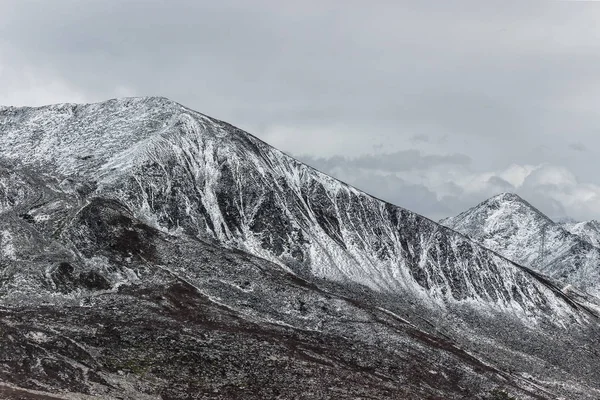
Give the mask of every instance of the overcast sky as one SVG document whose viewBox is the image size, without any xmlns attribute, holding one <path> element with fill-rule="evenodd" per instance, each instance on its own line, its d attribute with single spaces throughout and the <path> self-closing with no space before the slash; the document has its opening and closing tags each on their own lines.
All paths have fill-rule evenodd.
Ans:
<svg viewBox="0 0 600 400">
<path fill-rule="evenodd" d="M 122 96 L 161 95 L 246 130 L 299 159 L 375 195 L 435 219 L 458 213 L 490 196 L 505 191 L 517 192 L 554 218 L 567 215 L 580 219 L 600 218 L 600 46 L 600 2 L 420 1 L 405 2 L 303 1 L 55 1 L 0 0 L 0 105 L 38 105 L 61 102 L 94 102 Z"/>
</svg>

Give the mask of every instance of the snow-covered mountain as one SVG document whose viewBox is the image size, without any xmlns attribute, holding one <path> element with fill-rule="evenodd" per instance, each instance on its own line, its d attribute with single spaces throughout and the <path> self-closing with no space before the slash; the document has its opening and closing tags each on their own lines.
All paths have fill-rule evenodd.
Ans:
<svg viewBox="0 0 600 400">
<path fill-rule="evenodd" d="M 600 222 L 593 220 L 588 221 L 578 222 L 565 222 L 561 223 L 562 227 L 573 234 L 574 234 L 585 240 L 596 247 L 600 247 Z"/>
<path fill-rule="evenodd" d="M 443 219 L 442 224 L 466 235 L 488 248 L 498 252 L 507 258 L 557 279 L 566 284 L 571 284 L 596 296 L 600 296 L 600 248 L 594 246 L 597 241 L 594 235 L 596 225 L 591 222 L 578 224 L 556 223 L 518 195 L 510 193 L 504 193 L 493 197 L 454 217 Z"/>
<path fill-rule="evenodd" d="M 322 370 L 330 392 L 306 392 L 306 398 L 354 398 L 366 395 L 379 398 L 479 398 L 501 386 L 523 398 L 595 398 L 600 377 L 600 358 L 593 351 L 599 331 L 595 306 L 565 293 L 552 281 L 431 220 L 371 196 L 295 160 L 245 132 L 164 98 L 128 98 L 87 105 L 65 104 L 34 108 L 0 107 L 0 307 L 2 329 L 13 332 L 19 342 L 0 335 L 0 347 L 12 361 L 0 373 L 0 377 L 23 390 L 50 388 L 99 393 L 136 387 L 135 399 L 162 389 L 166 398 L 179 397 L 186 389 L 166 387 L 174 378 L 218 398 L 220 390 L 231 390 L 229 397 L 262 398 L 244 388 L 272 388 L 271 398 L 295 385 L 317 391 L 324 386 L 315 377 Z M 163 369 L 172 354 L 191 369 L 181 372 Z M 35 354 L 36 360 L 24 368 L 12 354 Z M 280 381 L 260 369 L 266 365 L 285 370 Z M 51 374 L 53 369 L 70 370 L 69 379 Z M 55 366 L 43 367 L 48 352 L 54 354 Z M 190 357 L 185 354 L 198 351 L 198 343 L 209 352 Z M 519 244 L 507 231 L 506 238 L 515 249 Z M 551 223 L 540 214 L 535 223 Z M 248 349 L 246 343 L 270 343 Z M 572 362 L 573 358 L 589 360 L 587 364 Z"/>
<path fill-rule="evenodd" d="M 494 307 L 536 310 L 539 301 L 553 305 L 552 295 L 521 268 L 482 248 L 458 234 L 410 211 L 383 202 L 301 163 L 240 130 L 163 98 L 134 98 L 89 105 L 67 104 L 37 108 L 6 108 L 0 111 L 3 128 L 0 144 L 2 158 L 52 174 L 61 186 L 81 190 L 78 185 L 87 185 L 91 194 L 118 199 L 153 226 L 166 232 L 209 238 L 277 263 L 296 273 L 361 284 L 378 291 L 405 292 L 439 303 L 477 300 Z M 31 218 L 43 220 L 46 214 L 39 207 L 27 212 Z M 532 285 L 522 285 L 522 281 L 532 281 Z"/>
</svg>

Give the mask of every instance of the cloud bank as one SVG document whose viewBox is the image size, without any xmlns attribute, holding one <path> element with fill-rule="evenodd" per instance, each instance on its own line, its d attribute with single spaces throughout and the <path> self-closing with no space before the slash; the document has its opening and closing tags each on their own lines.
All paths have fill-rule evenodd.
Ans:
<svg viewBox="0 0 600 400">
<path fill-rule="evenodd" d="M 324 1 L 284 2 L 271 0 L 202 2 L 177 0 L 144 2 L 112 0 L 89 2 L 73 0 L 4 0 L 0 18 L 0 105 L 37 105 L 60 102 L 88 102 L 123 96 L 162 95 L 246 130 L 288 153 L 306 155 L 306 160 L 370 192 L 432 217 L 455 214 L 498 191 L 516 191 L 552 215 L 565 212 L 579 218 L 600 218 L 597 195 L 600 124 L 597 108 L 600 101 L 600 8 L 593 2 L 505 2 L 493 7 L 480 1 L 394 3 L 390 2 Z"/>
</svg>

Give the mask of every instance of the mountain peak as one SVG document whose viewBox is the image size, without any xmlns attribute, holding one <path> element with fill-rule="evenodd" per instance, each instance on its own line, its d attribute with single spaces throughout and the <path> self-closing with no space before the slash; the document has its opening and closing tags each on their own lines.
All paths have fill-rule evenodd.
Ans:
<svg viewBox="0 0 600 400">
<path fill-rule="evenodd" d="M 444 225 L 461 232 L 466 230 L 470 236 L 475 230 L 482 229 L 486 231 L 497 229 L 495 227 L 506 224 L 507 221 L 516 220 L 522 221 L 535 219 L 539 223 L 548 224 L 553 223 L 552 220 L 535 207 L 518 195 L 510 192 L 504 192 L 487 199 L 469 209 L 454 217 L 449 217 L 439 221 Z"/>
<path fill-rule="evenodd" d="M 523 202 L 526 200 L 523 200 L 520 196 L 515 193 L 509 192 L 504 192 L 493 196 L 487 200 L 486 201 L 494 202 L 505 201 L 519 201 Z"/>
<path fill-rule="evenodd" d="M 120 105 L 126 106 L 136 104 L 148 104 L 156 106 L 175 105 L 179 104 L 163 96 L 132 96 L 130 97 L 121 97 L 97 102 L 79 103 L 57 103 L 39 106 L 32 106 L 24 105 L 20 106 L 4 105 L 0 105 L 0 112 L 10 110 L 10 111 L 31 109 L 35 109 L 39 110 L 43 109 L 52 110 L 57 110 L 76 107 L 86 107 L 91 106 L 102 107 Z"/>
<path fill-rule="evenodd" d="M 494 196 L 482 202 L 476 206 L 468 210 L 463 214 L 492 213 L 499 217 L 506 217 L 523 218 L 527 215 L 527 218 L 534 218 L 545 224 L 550 224 L 554 222 L 550 218 L 537 208 L 517 194 L 510 192 L 505 192 Z M 451 218 L 446 219 L 451 221 Z"/>
<path fill-rule="evenodd" d="M 600 224 L 593 221 L 574 223 L 556 223 L 524 199 L 513 193 L 501 193 L 454 217 L 447 218 L 441 221 L 442 224 L 467 236 L 513 261 L 593 292 L 598 294 L 598 274 L 596 266 L 600 261 L 600 249 L 593 246 L 600 246 Z"/>
<path fill-rule="evenodd" d="M 112 99 L 98 103 L 80 104 L 63 103 L 39 107 L 7 107 L 0 109 L 0 122 L 2 126 L 0 137 L 0 147 L 4 149 L 2 156 L 6 159 L 28 165 L 49 166 L 55 167 L 63 176 L 101 171 L 103 166 L 124 152 L 129 159 L 134 158 L 132 152 L 137 149 L 141 155 L 147 148 L 149 143 L 172 132 L 193 131 L 197 133 L 202 130 L 197 127 L 203 124 L 212 127 L 215 121 L 201 114 L 188 109 L 164 97 L 127 97 Z"/>
</svg>

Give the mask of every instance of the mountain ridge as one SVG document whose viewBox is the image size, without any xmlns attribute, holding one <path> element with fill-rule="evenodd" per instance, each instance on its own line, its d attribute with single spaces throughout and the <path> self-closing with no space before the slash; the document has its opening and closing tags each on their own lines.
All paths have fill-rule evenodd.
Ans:
<svg viewBox="0 0 600 400">
<path fill-rule="evenodd" d="M 389 232 L 385 235 L 368 233 L 375 227 L 363 227 L 369 237 L 355 236 L 357 249 L 348 255 L 339 219 L 346 218 L 349 225 L 354 226 L 358 222 L 340 212 L 336 197 L 342 193 L 341 202 L 356 201 L 358 207 L 365 207 L 362 202 L 375 209 L 370 218 L 394 221 L 393 213 L 407 214 L 408 223 L 429 224 L 427 235 L 437 235 L 436 231 L 443 228 L 422 216 L 418 216 L 403 208 L 386 203 L 304 165 L 240 130 L 224 132 L 220 122 L 200 114 L 200 121 L 191 121 L 187 108 L 163 98 L 137 98 L 109 101 L 107 108 L 119 103 L 126 108 L 144 105 L 166 107 L 167 116 L 158 129 L 134 140 L 115 140 L 111 133 L 106 132 L 110 140 L 108 154 L 95 156 L 103 164 L 99 167 L 97 162 L 87 169 L 93 179 L 97 180 L 97 192 L 106 191 L 120 196 L 125 193 L 126 204 L 132 205 L 149 219 L 164 218 L 157 225 L 171 229 L 184 223 L 197 234 L 209 231 L 209 235 L 226 244 L 240 236 L 245 237 L 242 249 L 281 264 L 278 254 L 287 251 L 302 258 L 317 257 L 316 267 L 329 264 L 334 267 L 322 270 L 323 276 L 352 280 L 379 289 L 386 288 L 394 290 L 416 276 L 426 286 L 434 285 L 432 279 L 417 270 L 400 279 L 390 267 L 377 256 L 364 257 L 364 247 L 375 251 L 394 252 L 395 233 Z M 236 168 L 252 167 L 233 179 L 241 185 L 251 176 L 255 183 L 271 186 L 270 181 L 284 180 L 278 195 L 279 199 L 287 197 L 293 202 L 292 226 L 281 218 L 271 221 L 284 227 L 284 235 L 311 234 L 302 225 L 317 223 L 320 231 L 316 240 L 318 250 L 302 251 L 294 239 L 283 242 L 280 237 L 260 238 L 262 226 L 248 225 L 254 217 L 245 210 L 240 210 L 240 204 L 219 204 L 219 199 L 227 196 L 215 192 L 212 187 L 221 183 L 213 180 L 219 173 L 219 165 L 224 166 L 223 172 L 230 181 Z M 193 227 L 187 214 L 172 222 L 173 215 L 163 210 L 153 210 L 151 203 L 157 188 L 169 189 L 178 177 L 170 176 L 158 181 L 144 180 L 150 167 L 153 174 L 169 173 L 169 165 L 184 165 L 181 173 L 193 178 L 183 185 L 192 188 L 202 185 L 200 203 L 204 209 L 190 217 L 200 222 Z M 285 212 L 288 205 L 273 204 L 269 187 L 264 191 L 267 203 L 256 203 L 251 207 L 275 207 L 276 213 Z M 60 143 L 54 148 L 73 153 L 88 144 L 68 139 L 66 147 Z M 58 171 L 65 171 L 68 177 L 74 165 L 67 158 L 58 167 Z M 193 205 L 196 193 L 175 194 Z M 325 202 L 326 209 L 317 208 L 317 216 L 310 202 Z M 224 210 L 237 214 L 237 218 L 225 217 Z M 158 203 L 166 204 L 174 198 L 168 195 Z M 119 177 L 124 174 L 128 180 L 123 188 Z M 468 289 L 467 285 L 455 289 L 455 294 Z M 382 249 L 377 241 L 389 241 Z M 85 170 L 78 162 L 77 173 Z M 450 286 L 445 289 L 447 294 L 456 288 Z M 176 113 L 178 108 L 185 110 L 182 116 Z M 150 120 L 158 114 L 148 111 Z M 137 156 L 141 157 L 140 166 L 135 165 Z M 352 268 L 339 269 L 341 265 L 352 265 Z M 180 208 L 181 198 L 172 207 Z M 67 106 L 72 112 L 80 106 Z M 63 111 L 63 106 L 48 108 Z M 438 273 L 432 264 L 430 273 Z M 441 235 L 455 235 L 450 230 Z M 95 109 L 103 103 L 89 105 Z M 326 252 L 320 254 L 318 248 L 325 248 Z M 240 155 L 240 144 L 246 146 Z M 481 290 L 481 294 L 487 297 L 487 290 Z M 411 254 L 407 246 L 403 254 Z M 20 159 L 23 152 L 15 152 Z M 310 198 L 311 192 L 319 198 Z M 430 238 L 424 238 L 426 247 Z M 368 271 L 363 265 L 372 265 Z M 265 245 L 272 248 L 264 252 Z M 271 169 L 266 175 L 260 172 Z M 240 226 L 243 218 L 249 219 Z M 476 287 L 482 283 L 471 282 Z M 410 285 L 403 290 L 413 290 Z M 237 158 L 237 165 L 230 161 Z M 147 124 L 140 118 L 143 127 Z M 157 115 L 164 117 L 164 111 Z"/>
<path fill-rule="evenodd" d="M 587 220 L 589 221 L 573 222 L 565 222 L 561 223 L 562 227 L 567 230 L 571 233 L 576 235 L 580 237 L 596 247 L 600 247 L 600 223 L 596 220 Z"/>
<path fill-rule="evenodd" d="M 227 122 L 204 114 L 187 107 L 165 96 L 131 96 L 129 97 L 119 97 L 110 99 L 103 101 L 84 103 L 56 103 L 48 105 L 36 106 L 4 106 L 0 105 L 0 112 L 8 110 L 17 112 L 21 110 L 39 110 L 67 108 L 75 108 L 83 106 L 100 106 L 107 103 L 120 102 L 156 102 L 167 105 L 171 107 L 176 106 L 189 112 L 203 116 L 223 125 L 227 126 L 248 136 L 264 145 L 269 147 L 278 152 L 292 161 L 300 164 L 324 176 L 330 177 L 330 175 L 311 165 L 302 162 L 291 155 L 285 152 L 273 147 L 257 136 L 242 130 Z M 405 208 L 401 206 L 388 201 L 366 192 L 355 186 L 338 178 L 333 179 L 366 195 L 380 202 L 389 204 L 395 207 Z M 437 224 L 439 222 L 420 214 L 419 215 L 423 218 Z"/>
<path fill-rule="evenodd" d="M 525 398 L 547 398 L 549 393 L 593 399 L 600 361 L 588 352 L 598 336 L 598 315 L 581 299 L 564 292 L 550 280 L 425 217 L 380 200 L 304 164 L 231 125 L 196 112 L 163 98 L 135 98 L 83 105 L 0 111 L 0 250 L 12 254 L 0 261 L 0 303 L 24 330 L 22 342 L 0 346 L 18 355 L 40 342 L 81 375 L 97 383 L 87 386 L 75 381 L 65 383 L 52 377 L 52 368 L 28 373 L 53 387 L 96 393 L 112 389 L 69 360 L 88 359 L 68 346 L 54 346 L 57 331 L 87 349 L 100 339 L 106 367 L 94 364 L 93 370 L 110 383 L 125 369 L 127 382 L 141 382 L 139 394 L 164 389 L 182 398 L 184 392 L 145 379 L 144 374 L 175 379 L 174 371 L 159 368 L 171 354 L 196 350 L 186 338 L 171 353 L 161 340 L 138 327 L 183 318 L 213 339 L 243 324 L 248 341 L 256 331 L 299 349 L 302 357 L 290 362 L 295 371 L 307 362 L 311 369 L 323 364 L 318 354 L 341 354 L 344 367 L 359 371 L 377 396 L 396 399 L 404 381 L 410 398 L 477 398 L 501 385 Z M 261 377 L 256 371 L 220 361 L 234 370 L 272 387 L 273 376 Z M 250 395 L 227 375 L 205 381 L 220 390 L 219 381 L 233 383 L 233 393 Z M 257 353 L 265 366 L 286 356 L 275 350 Z M 227 357 L 244 358 L 244 339 L 227 339 L 236 350 Z M 89 314 L 113 327 L 115 331 L 91 327 L 84 317 Z M 305 382 L 316 394 L 320 389 L 301 375 L 285 376 L 286 382 Z M 348 340 L 364 351 L 358 364 L 348 352 Z M 52 316 L 73 309 L 73 320 L 62 316 L 66 329 L 55 323 Z M 386 379 L 388 390 L 373 383 L 369 370 Z M 126 343 L 146 343 L 156 351 L 149 354 Z M 544 381 L 546 374 L 569 385 L 565 388 Z M 367 389 L 359 385 L 344 393 L 350 398 Z M 588 357 L 589 365 L 567 362 L 573 357 Z M 197 370 L 189 370 L 183 382 L 191 386 Z M 383 354 L 384 365 L 379 365 L 368 353 Z M 318 332 L 328 345 L 318 344 L 320 339 L 300 332 Z M 36 383 L 20 377 L 19 385 L 36 388 Z M 31 319 L 29 310 L 38 310 L 45 320 Z M 300 344 L 290 344 L 289 335 L 302 335 Z M 0 378 L 15 382 L 15 369 Z M 289 331 L 273 334 L 272 323 Z M 327 365 L 339 365 L 340 361 L 328 356 Z M 162 327 L 174 341 L 178 334 Z M 202 344 L 202 336 L 186 333 Z M 312 396 L 327 399 L 333 392 Z M 128 318 L 139 322 L 129 329 Z M 306 345 L 319 349 L 305 353 Z M 195 363 L 184 358 L 177 363 Z"/>
<path fill-rule="evenodd" d="M 592 242 L 574 233 L 569 232 L 564 223 L 556 223 L 528 202 L 517 195 L 503 193 L 486 200 L 456 216 L 443 219 L 441 223 L 470 237 L 476 241 L 510 259 L 561 281 L 565 284 L 571 284 L 596 296 L 600 295 L 600 275 L 594 266 L 600 265 L 600 249 L 594 246 Z M 541 254 L 543 236 L 544 238 L 544 251 L 543 260 Z"/>
</svg>

